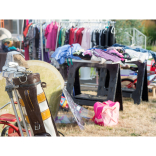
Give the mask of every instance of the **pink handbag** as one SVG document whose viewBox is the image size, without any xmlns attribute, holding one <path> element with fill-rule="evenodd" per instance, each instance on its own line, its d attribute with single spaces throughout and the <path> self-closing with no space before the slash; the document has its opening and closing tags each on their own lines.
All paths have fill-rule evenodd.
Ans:
<svg viewBox="0 0 156 156">
<path fill-rule="evenodd" d="M 95 114 L 93 118 L 92 119 L 95 123 L 96 124 L 103 126 L 109 126 L 116 125 L 118 123 L 119 115 L 119 109 L 120 105 L 119 102 L 113 102 L 109 100 L 107 101 L 102 103 L 100 102 L 96 102 L 94 105 L 94 110 Z"/>
</svg>

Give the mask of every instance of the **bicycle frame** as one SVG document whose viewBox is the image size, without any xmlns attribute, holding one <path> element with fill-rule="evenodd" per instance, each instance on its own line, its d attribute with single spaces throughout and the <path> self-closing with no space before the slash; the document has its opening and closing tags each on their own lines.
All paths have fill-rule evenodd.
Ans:
<svg viewBox="0 0 156 156">
<path fill-rule="evenodd" d="M 138 78 L 134 79 L 134 81 L 125 86 L 128 88 L 132 88 L 132 87 L 136 82 L 137 84 L 137 79 Z M 156 73 L 156 72 L 152 71 L 149 73 L 148 72 L 148 76 L 155 75 Z M 156 75 L 154 78 L 149 81 L 148 80 L 148 85 L 150 85 L 150 83 L 154 82 L 152 81 L 156 79 Z"/>
<path fill-rule="evenodd" d="M 132 87 L 137 81 L 137 79 L 135 79 L 135 80 L 127 85 L 125 86 L 128 88 L 132 88 Z"/>
<path fill-rule="evenodd" d="M 19 128 L 12 124 L 6 121 L 0 121 L 0 124 L 4 124 L 4 126 L 7 125 L 9 126 L 18 133 L 19 136 L 21 136 L 19 129 Z"/>
<path fill-rule="evenodd" d="M 4 121 L 0 120 L 0 124 L 1 124 L 5 125 L 2 127 L 4 128 L 6 124 L 7 125 L 10 126 L 9 130 L 11 128 L 10 132 L 11 130 L 13 134 L 13 131 L 16 131 L 17 132 L 19 136 L 21 136 L 19 128 L 16 126 L 7 121 Z M 0 110 L 7 106 L 8 105 L 12 103 L 10 102 L 8 102 L 8 103 L 1 107 Z M 26 130 L 22 128 L 22 131 L 25 132 L 26 132 Z M 17 104 L 17 102 L 14 102 L 14 104 Z M 31 135 L 30 132 L 29 134 Z"/>
</svg>

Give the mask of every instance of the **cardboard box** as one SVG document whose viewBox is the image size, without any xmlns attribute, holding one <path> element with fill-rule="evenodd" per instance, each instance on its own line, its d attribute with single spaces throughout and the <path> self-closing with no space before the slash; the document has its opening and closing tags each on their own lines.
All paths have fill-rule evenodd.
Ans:
<svg viewBox="0 0 156 156">
<path fill-rule="evenodd" d="M 17 47 L 15 48 L 20 48 L 20 41 L 14 41 L 13 44 L 13 46 Z M 23 44 L 21 44 L 21 49 L 23 49 Z"/>
<path fill-rule="evenodd" d="M 150 86 L 152 85 L 148 86 L 148 96 L 156 97 L 156 86 Z M 150 91 L 151 89 L 151 93 Z"/>
</svg>

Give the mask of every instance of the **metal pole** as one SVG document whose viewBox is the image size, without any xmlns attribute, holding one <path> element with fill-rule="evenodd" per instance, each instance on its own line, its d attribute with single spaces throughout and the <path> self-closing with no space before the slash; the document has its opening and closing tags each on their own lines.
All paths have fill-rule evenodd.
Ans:
<svg viewBox="0 0 156 156">
<path fill-rule="evenodd" d="M 146 48 L 146 35 L 145 37 L 145 50 Z"/>
<path fill-rule="evenodd" d="M 9 85 L 5 87 L 5 91 L 7 91 L 7 93 L 11 101 L 14 112 L 18 126 L 21 136 L 24 136 L 23 133 L 22 129 L 18 116 L 16 108 L 14 102 L 13 97 L 13 93 L 12 92 L 14 88 L 14 86 L 13 85 Z M 9 83 L 11 83 L 10 80 Z"/>
<path fill-rule="evenodd" d="M 59 34 L 60 28 L 60 22 L 58 22 L 58 28 L 56 41 L 55 49 L 54 52 L 57 48 L 57 47 L 58 41 L 57 43 Z"/>
<path fill-rule="evenodd" d="M 42 61 L 44 61 L 43 51 L 43 47 L 42 34 L 42 20 L 40 20 L 40 37 L 41 49 L 42 57 Z"/>
<path fill-rule="evenodd" d="M 133 27 L 133 44 L 135 44 L 135 29 Z"/>
<path fill-rule="evenodd" d="M 8 102 L 8 103 L 1 107 L 0 110 L 7 106 L 9 104 L 11 104 L 11 102 Z"/>
<path fill-rule="evenodd" d="M 17 91 L 14 89 L 14 92 L 16 99 L 20 112 L 22 119 L 22 120 L 24 124 L 25 129 L 28 137 L 29 135 L 30 137 L 27 126 L 26 125 L 25 118 L 24 118 L 22 109 L 18 99 Z"/>
<path fill-rule="evenodd" d="M 108 23 L 108 21 L 79 21 L 79 23 L 89 23 L 87 22 L 92 23 Z M 68 23 L 72 22 L 73 23 L 78 23 L 75 21 L 61 21 L 61 23 Z M 111 21 L 110 22 L 110 23 L 115 24 L 117 22 Z"/>
<path fill-rule="evenodd" d="M 24 20 L 22 20 L 22 24 L 21 33 L 21 37 L 20 46 L 20 50 L 21 48 L 22 40 L 23 32 Z"/>
<path fill-rule="evenodd" d="M 10 98 L 13 108 L 14 112 L 17 122 L 21 136 L 24 136 L 23 133 L 22 129 L 18 116 L 15 105 L 13 99 L 14 98 Z"/>
<path fill-rule="evenodd" d="M 19 37 L 19 20 L 17 20 L 17 33 Z"/>
</svg>

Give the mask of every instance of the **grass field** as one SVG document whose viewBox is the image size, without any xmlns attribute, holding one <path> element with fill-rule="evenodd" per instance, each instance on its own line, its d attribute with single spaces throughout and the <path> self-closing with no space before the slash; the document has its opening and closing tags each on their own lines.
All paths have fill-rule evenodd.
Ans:
<svg viewBox="0 0 156 156">
<path fill-rule="evenodd" d="M 89 121 L 85 122 L 85 130 L 81 131 L 78 125 L 76 124 L 56 124 L 58 131 L 62 132 L 64 135 L 69 137 L 74 136 L 87 136 L 96 136 L 100 137 L 107 136 L 150 136 L 156 136 L 156 99 L 152 98 L 149 99 L 149 102 L 143 102 L 139 105 L 134 104 L 132 99 L 128 98 L 123 98 L 123 104 L 124 110 L 119 112 L 119 121 L 117 125 L 116 126 L 108 127 L 104 127 L 96 125 L 93 122 Z M 89 110 L 93 111 L 93 107 L 88 107 L 84 106 L 84 107 L 89 109 Z M 95 94 L 95 92 L 82 92 L 84 93 Z M 2 124 L 0 127 L 0 133 L 2 129 Z"/>
<path fill-rule="evenodd" d="M 139 105 L 134 104 L 132 99 L 128 98 L 124 98 L 123 104 L 124 110 L 119 112 L 119 122 L 116 126 L 108 127 L 104 127 L 96 125 L 92 122 L 90 121 L 85 123 L 85 130 L 81 131 L 78 126 L 79 125 L 73 124 L 57 124 L 57 129 L 61 132 L 66 136 L 100 136 L 98 137 L 107 136 L 156 136 L 156 99 L 150 98 L 149 102 L 143 102 Z M 93 92 L 86 92 L 90 94 L 96 94 Z M 93 111 L 93 107 L 89 107 L 90 110 Z"/>
</svg>

